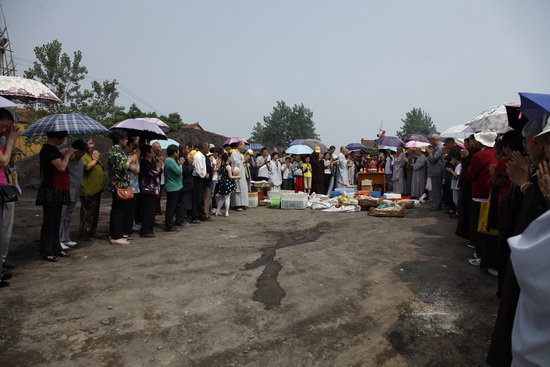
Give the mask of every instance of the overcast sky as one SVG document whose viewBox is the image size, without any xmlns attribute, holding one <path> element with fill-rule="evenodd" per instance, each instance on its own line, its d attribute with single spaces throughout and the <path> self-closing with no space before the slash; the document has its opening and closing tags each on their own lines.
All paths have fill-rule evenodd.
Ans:
<svg viewBox="0 0 550 367">
<path fill-rule="evenodd" d="M 550 42 L 550 0 L 460 0 L 326 1 L 320 0 L 228 1 L 48 0 L 1 0 L 20 76 L 34 59 L 33 47 L 58 39 L 69 54 L 80 49 L 90 77 L 117 80 L 123 85 L 117 104 L 128 106 L 135 101 L 142 110 L 157 109 L 162 115 L 178 111 L 187 124 L 199 121 L 205 129 L 224 135 L 249 137 L 254 124 L 270 113 L 278 99 L 290 105 L 302 103 L 313 111 L 317 131 L 325 144 L 341 145 L 375 137 L 381 124 L 392 135 L 401 127 L 405 113 L 417 106 L 429 113 L 440 131 L 454 125 L 464 123 L 484 109 L 504 102 L 519 101 L 518 92 L 550 93 Z M 130 95 L 134 93 L 152 108 Z"/>
</svg>

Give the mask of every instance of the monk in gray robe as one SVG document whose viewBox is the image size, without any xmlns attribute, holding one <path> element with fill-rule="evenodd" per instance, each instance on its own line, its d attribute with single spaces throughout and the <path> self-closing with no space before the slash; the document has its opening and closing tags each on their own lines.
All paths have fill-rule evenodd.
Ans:
<svg viewBox="0 0 550 367">
<path fill-rule="evenodd" d="M 347 188 L 350 183 L 349 182 L 348 167 L 346 157 L 347 149 L 343 146 L 342 146 L 338 155 L 338 163 L 336 171 L 336 181 L 335 188 Z"/>
<path fill-rule="evenodd" d="M 399 193 L 404 194 L 405 186 L 404 168 L 406 164 L 406 157 L 402 147 L 398 147 L 397 152 L 397 156 L 394 161 L 393 170 L 393 175 L 392 179 L 393 183 L 393 191 Z"/>
<path fill-rule="evenodd" d="M 411 197 L 420 198 L 423 194 L 425 189 L 426 183 L 426 170 L 427 162 L 426 158 L 424 154 L 420 148 L 416 148 L 415 152 L 416 156 L 416 159 L 413 165 L 413 170 L 411 190 Z"/>
<path fill-rule="evenodd" d="M 247 178 L 248 167 L 246 165 L 243 153 L 245 150 L 245 146 L 244 142 L 239 142 L 236 149 L 231 155 L 231 166 L 234 173 L 235 173 L 235 168 L 238 168 L 238 175 L 242 178 L 235 180 L 236 190 L 232 195 L 232 199 L 231 202 L 232 206 L 237 208 L 237 210 L 241 210 L 248 207 L 248 199 L 249 187 L 248 183 Z M 250 176 L 248 173 L 248 177 Z"/>
</svg>

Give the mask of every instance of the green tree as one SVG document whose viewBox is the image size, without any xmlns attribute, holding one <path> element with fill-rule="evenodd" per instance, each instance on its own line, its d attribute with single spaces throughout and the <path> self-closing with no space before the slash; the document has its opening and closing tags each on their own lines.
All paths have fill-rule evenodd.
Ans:
<svg viewBox="0 0 550 367">
<path fill-rule="evenodd" d="M 408 134 L 415 133 L 420 133 L 424 130 L 436 130 L 436 127 L 431 118 L 429 114 L 424 111 L 420 108 L 413 108 L 412 111 L 406 113 L 406 118 L 401 120 L 403 123 L 401 130 L 397 131 L 397 136 L 401 138 Z"/>
<path fill-rule="evenodd" d="M 119 95 L 116 89 L 117 81 L 92 82 L 92 90 L 82 89 L 82 83 L 88 72 L 86 67 L 81 65 L 82 55 L 80 50 L 74 52 L 72 60 L 68 54 L 62 52 L 62 45 L 57 39 L 41 46 L 35 47 L 34 51 L 37 61 L 33 62 L 33 66 L 24 72 L 24 77 L 40 81 L 52 90 L 62 102 L 61 104 L 45 104 L 29 107 L 48 113 L 83 113 L 104 123 L 109 126 L 124 107 L 115 107 L 114 102 Z"/>
<path fill-rule="evenodd" d="M 302 104 L 291 107 L 287 105 L 284 101 L 277 101 L 277 105 L 273 109 L 270 115 L 263 117 L 263 123 L 257 122 L 253 128 L 251 139 L 266 144 L 270 143 L 276 146 L 285 147 L 289 145 L 294 139 L 318 139 L 319 137 L 315 129 L 315 124 L 312 118 L 314 113 Z"/>
</svg>

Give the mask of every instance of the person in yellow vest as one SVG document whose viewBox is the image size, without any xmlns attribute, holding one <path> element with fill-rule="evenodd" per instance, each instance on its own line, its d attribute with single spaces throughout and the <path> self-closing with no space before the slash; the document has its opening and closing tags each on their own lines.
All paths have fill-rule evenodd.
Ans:
<svg viewBox="0 0 550 367">
<path fill-rule="evenodd" d="M 312 183 L 312 166 L 310 162 L 311 158 L 308 154 L 305 158 L 305 163 L 302 164 L 303 177 L 304 187 L 304 192 L 308 194 L 310 194 Z"/>
</svg>

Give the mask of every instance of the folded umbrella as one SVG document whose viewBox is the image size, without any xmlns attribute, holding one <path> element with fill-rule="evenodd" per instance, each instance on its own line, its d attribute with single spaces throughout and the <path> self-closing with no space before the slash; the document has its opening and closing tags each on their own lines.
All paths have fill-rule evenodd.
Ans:
<svg viewBox="0 0 550 367">
<path fill-rule="evenodd" d="M 75 113 L 71 114 L 59 114 L 49 115 L 39 119 L 27 128 L 20 135 L 30 137 L 41 136 L 45 136 L 47 132 L 52 132 L 67 131 L 69 135 L 80 135 L 99 134 L 109 132 L 109 130 L 95 120 L 82 114 Z"/>
<path fill-rule="evenodd" d="M 295 154 L 299 155 L 306 154 L 311 154 L 313 151 L 313 149 L 305 145 L 297 144 L 299 145 L 295 145 L 291 146 L 287 149 L 286 148 L 286 153 L 291 154 Z"/>
</svg>

